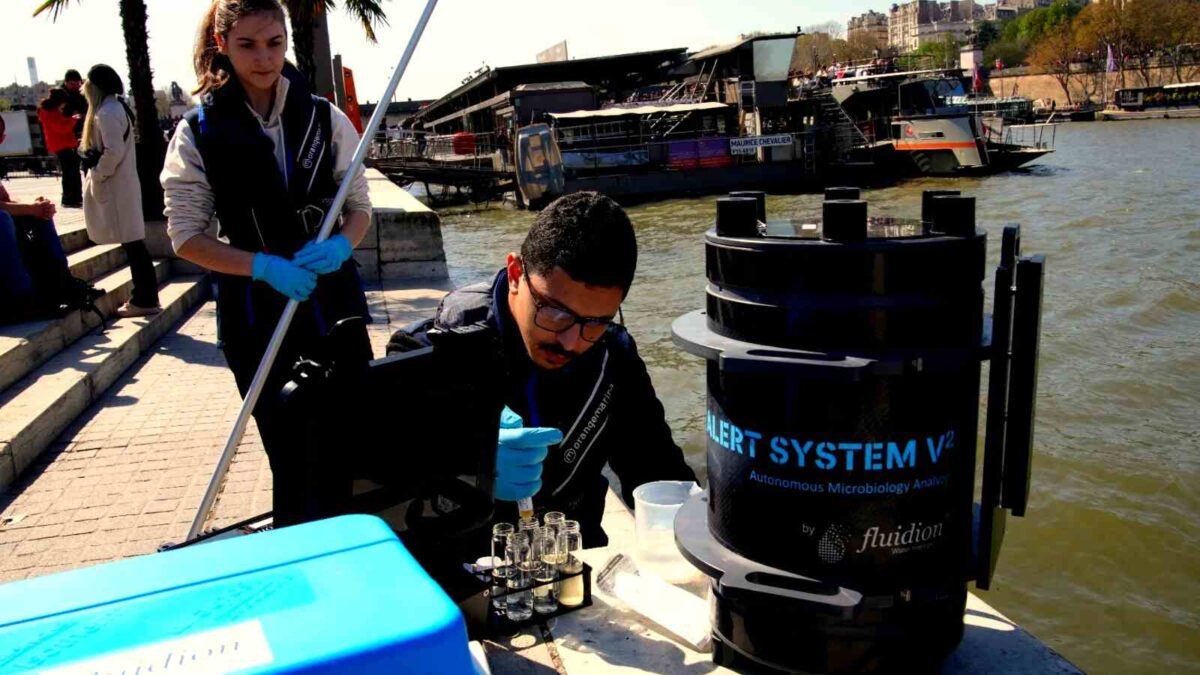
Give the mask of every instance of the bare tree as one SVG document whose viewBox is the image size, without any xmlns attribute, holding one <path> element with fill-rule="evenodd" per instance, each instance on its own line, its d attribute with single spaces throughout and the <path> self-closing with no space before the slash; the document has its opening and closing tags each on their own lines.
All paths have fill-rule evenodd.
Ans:
<svg viewBox="0 0 1200 675">
<path fill-rule="evenodd" d="M 1077 51 L 1077 45 L 1069 25 L 1059 25 L 1047 31 L 1034 48 L 1029 58 L 1030 64 L 1041 72 L 1051 75 L 1058 83 L 1066 96 L 1068 104 L 1074 104 L 1070 86 L 1073 78 L 1071 66 Z"/>
</svg>

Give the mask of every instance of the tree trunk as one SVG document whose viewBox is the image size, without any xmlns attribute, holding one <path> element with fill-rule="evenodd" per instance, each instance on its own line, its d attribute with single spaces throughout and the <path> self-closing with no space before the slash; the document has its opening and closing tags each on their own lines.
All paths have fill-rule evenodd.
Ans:
<svg viewBox="0 0 1200 675">
<path fill-rule="evenodd" d="M 308 81 L 310 86 L 315 91 L 316 64 L 314 54 L 313 20 L 309 9 L 298 9 L 290 14 L 290 25 L 292 33 L 296 66 Z"/>
<path fill-rule="evenodd" d="M 148 220 L 161 220 L 163 216 L 163 195 L 159 180 L 164 161 L 166 144 L 160 129 L 152 81 L 153 76 L 148 49 L 147 10 L 144 0 L 121 0 L 120 9 L 129 73 L 129 92 L 133 98 L 137 119 L 136 155 L 142 192 L 144 217 Z"/>
<path fill-rule="evenodd" d="M 1069 85 L 1070 83 L 1070 75 L 1068 71 L 1064 73 L 1054 75 L 1055 80 L 1059 83 L 1066 96 L 1068 105 L 1073 105 L 1073 102 Z"/>
</svg>

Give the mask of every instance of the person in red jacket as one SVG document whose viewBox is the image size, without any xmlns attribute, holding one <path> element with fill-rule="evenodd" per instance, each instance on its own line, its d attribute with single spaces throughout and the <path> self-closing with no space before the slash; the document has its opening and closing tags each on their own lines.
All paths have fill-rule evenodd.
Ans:
<svg viewBox="0 0 1200 675">
<path fill-rule="evenodd" d="M 69 99 L 65 89 L 53 88 L 39 106 L 38 117 L 42 127 L 48 151 L 56 156 L 62 176 L 62 197 L 61 202 L 64 207 L 82 208 L 82 182 L 80 172 L 80 160 L 77 150 L 79 143 L 74 131 L 80 116 L 64 114 L 64 106 Z"/>
</svg>

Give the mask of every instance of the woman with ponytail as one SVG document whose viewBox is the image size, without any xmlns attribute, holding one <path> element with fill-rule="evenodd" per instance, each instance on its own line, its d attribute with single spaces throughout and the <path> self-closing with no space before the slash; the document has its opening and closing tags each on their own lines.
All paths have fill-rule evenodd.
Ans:
<svg viewBox="0 0 1200 675">
<path fill-rule="evenodd" d="M 144 241 L 145 233 L 140 184 L 137 171 L 133 116 L 122 98 L 125 88 L 114 68 L 99 63 L 89 71 L 82 90 L 89 105 L 83 128 L 81 148 L 87 173 L 84 183 L 83 204 L 88 236 L 96 244 L 120 244 L 127 254 L 132 276 L 133 287 L 130 299 L 115 311 L 123 317 L 149 316 L 160 312 L 156 275 L 152 260 Z"/>
<path fill-rule="evenodd" d="M 214 0 L 204 15 L 196 39 L 194 62 L 201 104 L 186 115 L 173 134 L 162 175 L 171 244 L 179 256 L 216 273 L 221 343 L 240 391 L 245 396 L 288 299 L 301 302 L 254 413 L 274 474 L 274 514 L 277 527 L 331 514 L 312 502 L 305 476 L 325 475 L 342 482 L 338 468 L 303 466 L 299 448 L 288 442 L 288 427 L 276 408 L 280 392 L 298 358 L 319 354 L 344 366 L 364 365 L 372 356 L 365 326 L 370 316 L 351 252 L 370 228 L 371 210 L 364 170 L 357 169 L 334 235 L 319 244 L 313 241 L 358 145 L 358 134 L 344 113 L 310 91 L 304 76 L 286 61 L 287 35 L 284 11 L 277 0 Z M 208 229 L 215 216 L 220 226 L 215 234 Z"/>
</svg>

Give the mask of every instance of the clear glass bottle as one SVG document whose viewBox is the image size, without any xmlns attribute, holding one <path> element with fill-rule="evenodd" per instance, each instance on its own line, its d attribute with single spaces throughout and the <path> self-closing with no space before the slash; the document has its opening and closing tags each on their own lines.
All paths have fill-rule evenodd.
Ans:
<svg viewBox="0 0 1200 675">
<path fill-rule="evenodd" d="M 536 517 L 530 517 L 528 518 L 520 518 L 518 521 L 516 531 L 518 532 L 528 534 L 531 543 L 533 536 L 532 531 L 540 526 Z"/>
<path fill-rule="evenodd" d="M 513 621 L 525 621 L 533 615 L 533 594 L 529 588 L 536 570 L 532 557 L 529 535 L 520 532 L 509 535 L 506 551 L 506 560 L 508 567 L 507 585 L 509 590 L 506 605 L 506 616 Z"/>
<path fill-rule="evenodd" d="M 544 526 L 553 530 L 555 537 L 561 529 L 563 524 L 566 520 L 565 514 L 562 512 L 556 511 L 546 512 L 543 519 Z"/>
<path fill-rule="evenodd" d="M 560 563 L 559 573 L 562 578 L 558 585 L 558 603 L 565 607 L 573 607 L 582 604 L 584 599 L 584 586 L 582 574 L 577 574 L 583 571 L 583 561 L 578 557 L 583 547 L 579 523 L 572 520 L 566 520 L 558 536 L 560 549 L 559 554 Z M 567 577 L 572 574 L 576 576 Z"/>
<path fill-rule="evenodd" d="M 534 578 L 534 588 L 533 605 L 534 611 L 540 614 L 547 614 L 552 613 L 558 609 L 557 595 L 554 582 L 556 578 L 559 561 L 559 539 L 557 535 L 557 531 L 549 527 L 542 527 L 535 530 L 533 549 L 533 554 L 537 567 Z"/>
<path fill-rule="evenodd" d="M 509 523 L 497 523 L 493 525 L 491 542 L 492 584 L 492 607 L 503 613 L 506 609 L 507 575 L 508 569 L 505 556 L 508 538 L 515 530 L 514 526 Z"/>
</svg>

